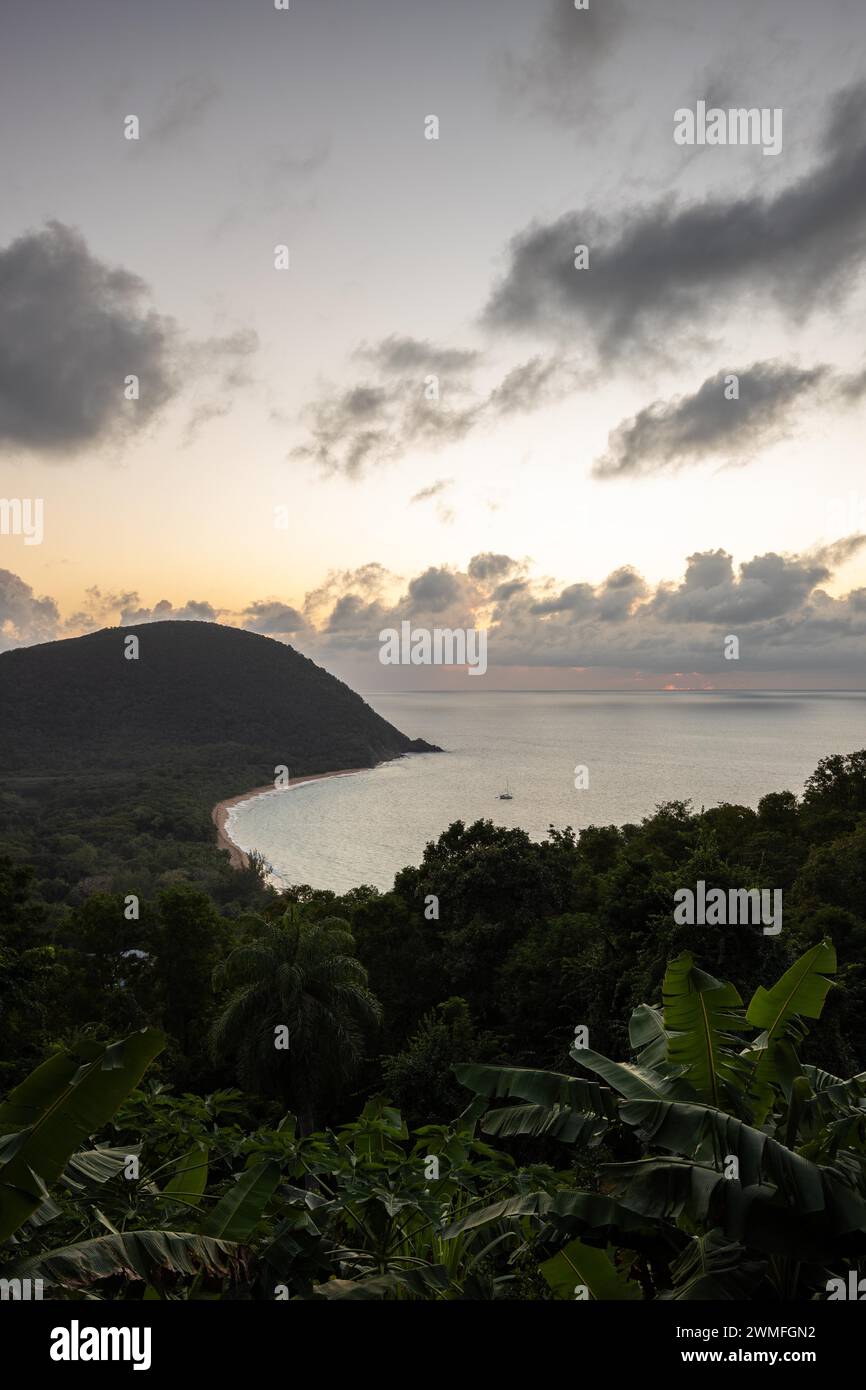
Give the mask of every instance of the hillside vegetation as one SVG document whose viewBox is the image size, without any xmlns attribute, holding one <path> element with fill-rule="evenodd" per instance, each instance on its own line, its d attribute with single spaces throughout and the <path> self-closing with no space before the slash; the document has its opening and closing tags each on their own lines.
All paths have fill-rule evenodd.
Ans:
<svg viewBox="0 0 866 1390">
<path fill-rule="evenodd" d="M 368 766 L 409 753 L 437 751 L 429 743 L 410 739 L 378 715 L 350 688 L 285 644 L 260 635 L 204 622 L 166 622 L 105 630 L 83 637 L 0 653 L 0 837 L 56 885 L 47 896 L 61 896 L 83 883 L 85 892 L 98 884 L 157 882 L 161 874 L 185 866 L 201 883 L 229 882 L 215 849 L 210 812 L 216 801 L 273 780 L 275 766 L 285 765 L 293 776 Z M 139 638 L 138 660 L 125 659 L 128 636 Z"/>
</svg>

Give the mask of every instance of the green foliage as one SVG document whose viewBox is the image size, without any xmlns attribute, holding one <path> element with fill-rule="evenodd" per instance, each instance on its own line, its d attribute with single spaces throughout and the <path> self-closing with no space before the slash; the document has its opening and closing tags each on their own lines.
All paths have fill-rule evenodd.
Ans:
<svg viewBox="0 0 866 1390">
<path fill-rule="evenodd" d="M 248 1130 L 218 1120 L 238 1108 L 234 1097 L 169 1097 L 156 1085 L 133 1095 L 113 1122 L 125 1142 L 120 1150 L 94 1149 L 85 1158 L 100 1158 L 98 1199 L 78 1183 L 70 1195 L 45 1196 L 43 1220 L 32 1215 L 20 1229 L 21 1240 L 0 1248 L 0 1278 L 43 1278 L 57 1298 L 248 1298 L 339 1299 L 502 1297 L 517 1277 L 502 1256 L 515 1239 L 507 1228 L 450 1233 L 445 1228 L 497 1194 L 514 1193 L 520 1180 L 511 1160 L 477 1138 L 472 1117 L 410 1134 L 398 1111 L 380 1099 L 369 1102 L 358 1122 L 308 1136 L 299 1136 L 292 1116 L 277 1125 Z M 36 1075 L 12 1101 L 14 1119 L 48 1089 L 48 1079 Z M 133 1181 L 121 1167 L 130 1152 L 140 1152 L 140 1172 Z M 208 1162 L 200 1145 L 187 1148 L 191 1129 L 208 1132 Z M 535 1185 L 553 1175 L 538 1169 L 529 1175 Z M 77 1171 L 81 1179 L 89 1164 L 81 1162 Z"/>
<path fill-rule="evenodd" d="M 773 792 L 755 809 L 726 805 L 699 812 L 673 802 L 635 826 L 553 830 L 543 843 L 485 822 L 452 825 L 384 895 L 366 885 L 341 895 L 300 885 L 278 898 L 254 874 L 232 873 L 212 845 L 208 806 L 233 787 L 213 787 L 189 744 L 173 771 L 164 764 L 21 780 L 0 793 L 0 827 L 9 856 L 0 860 L 0 1084 L 12 1089 L 0 1128 L 0 1209 L 15 1226 L 0 1254 L 4 1275 L 33 1260 L 60 1297 L 415 1299 L 572 1297 L 562 1250 L 590 1251 L 588 1269 L 648 1298 L 811 1298 L 864 1254 L 866 1113 L 866 753 L 824 761 L 801 799 Z M 673 921 L 674 891 L 701 878 L 716 887 L 783 887 L 784 933 L 681 926 Z M 51 1086 L 76 1089 L 99 1056 L 112 1102 L 71 1110 L 43 1152 L 38 1137 Z M 160 1029 L 168 1040 L 141 1088 L 116 1090 L 114 1037 Z M 576 1024 L 588 1027 L 592 1048 L 572 1049 Z M 274 1027 L 289 1029 L 289 1051 L 274 1049 Z M 428 895 L 439 897 L 439 919 L 425 916 Z M 138 917 L 124 910 L 131 892 L 141 899 Z M 140 1158 L 139 1178 L 127 1175 L 129 1156 Z"/>
<path fill-rule="evenodd" d="M 212 1030 L 212 1047 L 216 1057 L 235 1057 L 239 1076 L 252 1089 L 298 1107 L 305 1128 L 312 1128 L 314 1107 L 321 1098 L 333 1096 L 353 1077 L 362 1059 L 366 1036 L 378 1026 L 382 1008 L 367 988 L 366 972 L 354 954 L 354 942 L 346 924 L 335 917 L 308 923 L 291 907 L 276 923 L 257 923 L 249 943 L 236 947 L 215 973 L 215 983 L 230 995 Z M 275 1047 L 275 1031 L 288 1028 L 288 1047 Z"/>
<path fill-rule="evenodd" d="M 57 1053 L 14 1090 L 0 1109 L 0 1242 L 8 1239 L 39 1207 L 77 1148 L 108 1122 L 124 1098 L 138 1084 L 148 1064 L 161 1050 L 165 1040 L 154 1030 L 144 1030 L 108 1047 L 83 1044 L 76 1053 Z"/>
<path fill-rule="evenodd" d="M 276 757 L 296 775 L 364 767 L 413 751 L 431 751 L 431 745 L 407 738 L 372 710 L 359 695 L 283 642 L 215 623 L 171 621 L 134 629 L 141 643 L 141 660 L 124 660 L 124 629 L 109 629 L 78 638 L 0 653 L 0 759 L 5 781 L 0 803 L 0 836 L 18 860 L 34 864 L 47 902 L 82 902 L 95 891 L 135 892 L 150 897 L 179 877 L 208 889 L 219 901 L 261 902 L 263 895 L 259 874 L 236 875 L 216 847 L 210 809 L 220 800 L 273 780 Z"/>
<path fill-rule="evenodd" d="M 866 1245 L 866 1113 L 863 1076 L 845 1082 L 801 1065 L 796 1049 L 823 1008 L 836 967 L 834 947 L 826 941 L 804 954 L 770 989 L 758 988 L 746 1013 L 735 987 L 697 970 L 687 954 L 671 963 L 665 977 L 663 1022 L 646 1006 L 637 1011 L 632 1035 L 643 1050 L 635 1065 L 618 1064 L 576 1047 L 572 1059 L 607 1081 L 612 1090 L 584 1088 L 564 1076 L 529 1074 L 525 1080 L 511 1068 L 460 1067 L 458 1077 L 481 1097 L 504 1095 L 569 1106 L 576 1123 L 557 1128 L 565 1142 L 594 1143 L 599 1137 L 589 1122 L 601 1113 L 609 1117 L 608 1127 L 638 1141 L 642 1157 L 603 1165 L 600 1180 L 615 1202 L 594 1213 L 586 1204 L 591 1195 L 561 1190 L 553 1201 L 544 1193 L 480 1216 L 533 1225 L 527 1248 L 543 1249 L 564 1232 L 577 1237 L 540 1268 L 558 1296 L 567 1296 L 568 1282 L 587 1285 L 593 1297 L 625 1297 L 622 1272 L 635 1268 L 646 1297 L 673 1299 L 772 1297 L 783 1299 L 820 1297 L 830 1272 L 846 1272 Z M 501 1110 L 486 1113 L 481 1125 L 488 1133 L 527 1132 L 523 1106 L 516 1105 L 514 1125 L 503 1126 Z M 741 1034 L 756 1027 L 763 1030 L 743 1048 Z"/>
</svg>

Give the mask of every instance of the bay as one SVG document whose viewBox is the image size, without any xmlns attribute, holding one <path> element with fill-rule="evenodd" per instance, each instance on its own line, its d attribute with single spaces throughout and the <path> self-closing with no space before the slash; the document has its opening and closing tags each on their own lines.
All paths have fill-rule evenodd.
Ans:
<svg viewBox="0 0 866 1390">
<path fill-rule="evenodd" d="M 365 883 L 387 890 L 399 868 L 419 862 L 425 845 L 458 819 L 468 823 L 486 817 L 503 826 L 522 826 L 534 840 L 544 839 L 551 824 L 560 828 L 638 822 L 669 800 L 691 801 L 695 809 L 728 801 L 755 807 L 765 793 L 787 789 L 799 794 L 821 757 L 866 747 L 866 694 L 859 692 L 593 692 L 388 693 L 365 696 L 370 706 L 405 733 L 441 745 L 443 753 L 407 757 L 354 775 L 310 782 L 241 803 L 229 813 L 228 834 L 245 850 L 257 849 L 272 866 L 275 885 L 301 883 L 342 892 Z M 587 768 L 589 787 L 576 789 L 575 768 Z M 498 799 L 508 781 L 513 800 Z"/>
</svg>

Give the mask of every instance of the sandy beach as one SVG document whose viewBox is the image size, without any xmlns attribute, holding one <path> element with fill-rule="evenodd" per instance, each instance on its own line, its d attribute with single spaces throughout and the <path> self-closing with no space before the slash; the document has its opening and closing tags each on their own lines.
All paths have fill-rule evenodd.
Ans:
<svg viewBox="0 0 866 1390">
<path fill-rule="evenodd" d="M 272 782 L 219 802 L 212 810 L 212 819 L 216 827 L 218 848 L 228 851 L 231 866 L 237 869 L 249 868 L 249 856 L 229 837 L 227 829 L 229 812 L 235 806 L 262 794 L 289 791 L 294 787 L 329 778 L 353 775 L 358 772 L 370 769 L 356 768 L 290 778 L 286 786 L 277 788 Z"/>
</svg>

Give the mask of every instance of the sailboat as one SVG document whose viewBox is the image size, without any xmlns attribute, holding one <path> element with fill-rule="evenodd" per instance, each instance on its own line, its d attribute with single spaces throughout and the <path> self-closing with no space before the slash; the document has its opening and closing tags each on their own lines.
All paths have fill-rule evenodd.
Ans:
<svg viewBox="0 0 866 1390">
<path fill-rule="evenodd" d="M 509 800 L 513 799 L 513 795 L 510 791 L 509 783 L 506 779 L 506 786 L 505 791 L 501 792 L 498 799 L 503 800 Z"/>
</svg>

